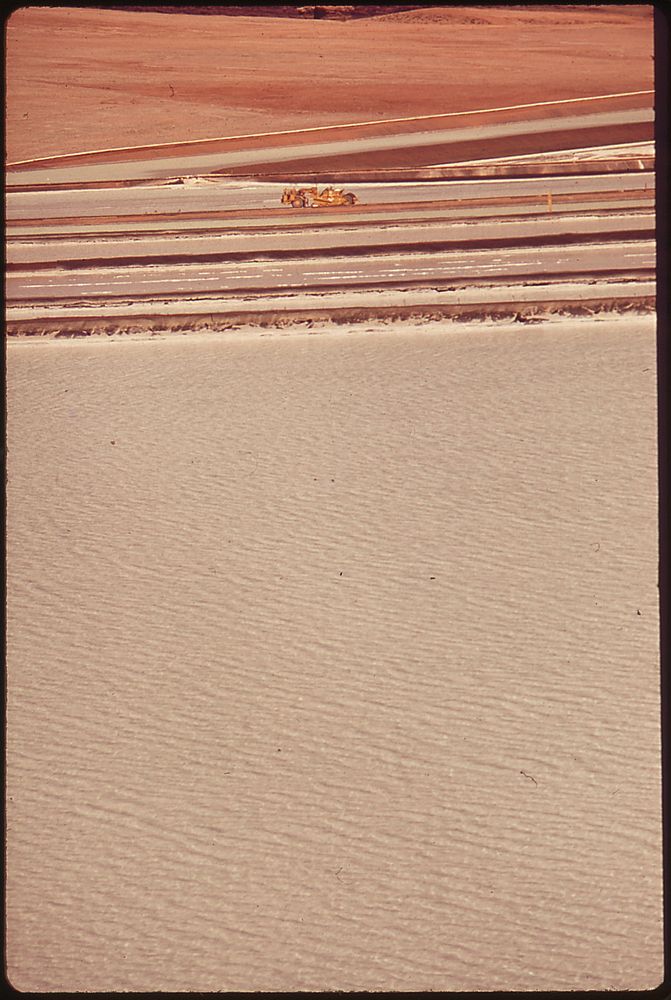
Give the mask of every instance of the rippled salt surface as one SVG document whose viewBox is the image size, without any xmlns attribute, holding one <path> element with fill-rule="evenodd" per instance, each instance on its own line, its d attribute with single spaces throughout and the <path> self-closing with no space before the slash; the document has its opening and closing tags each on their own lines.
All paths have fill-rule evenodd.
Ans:
<svg viewBox="0 0 671 1000">
<path fill-rule="evenodd" d="M 431 327 L 318 336 L 9 345 L 8 353 L 8 963 L 13 984 L 28 990 L 423 990 L 643 988 L 662 979 L 654 321 L 634 318 L 525 327 Z"/>
</svg>

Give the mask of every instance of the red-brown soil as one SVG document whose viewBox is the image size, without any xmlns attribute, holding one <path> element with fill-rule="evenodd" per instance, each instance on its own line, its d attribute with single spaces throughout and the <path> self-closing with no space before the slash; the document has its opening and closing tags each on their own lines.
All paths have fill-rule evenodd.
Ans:
<svg viewBox="0 0 671 1000">
<path fill-rule="evenodd" d="M 26 7 L 13 14 L 6 28 L 7 156 L 9 161 L 87 150 L 476 109 L 650 89 L 653 85 L 652 7 L 551 7 L 545 8 L 430 8 L 349 20 L 145 13 L 116 10 Z"/>
</svg>

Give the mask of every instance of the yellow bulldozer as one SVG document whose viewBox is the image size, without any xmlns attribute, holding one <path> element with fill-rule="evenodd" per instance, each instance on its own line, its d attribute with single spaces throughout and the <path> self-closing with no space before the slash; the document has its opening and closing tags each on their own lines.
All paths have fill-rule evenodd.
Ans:
<svg viewBox="0 0 671 1000">
<path fill-rule="evenodd" d="M 328 186 L 323 188 L 320 193 L 316 186 L 304 188 L 285 188 L 281 198 L 281 203 L 296 208 L 343 206 L 350 206 L 358 203 L 357 197 L 352 193 Z"/>
</svg>

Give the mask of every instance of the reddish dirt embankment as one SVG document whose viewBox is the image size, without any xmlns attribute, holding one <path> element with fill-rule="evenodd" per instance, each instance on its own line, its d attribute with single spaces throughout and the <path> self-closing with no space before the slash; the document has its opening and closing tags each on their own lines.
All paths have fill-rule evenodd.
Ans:
<svg viewBox="0 0 671 1000">
<path fill-rule="evenodd" d="M 81 150 L 133 145 L 502 106 L 650 89 L 653 85 L 651 7 L 552 7 L 544 8 L 430 8 L 349 20 L 207 16 L 92 9 L 27 7 L 14 12 L 7 26 L 7 157 L 11 161 Z"/>
</svg>

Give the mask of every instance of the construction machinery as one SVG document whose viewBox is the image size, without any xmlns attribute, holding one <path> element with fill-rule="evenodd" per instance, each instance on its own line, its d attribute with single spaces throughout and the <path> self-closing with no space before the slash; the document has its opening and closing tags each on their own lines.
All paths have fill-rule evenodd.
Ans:
<svg viewBox="0 0 671 1000">
<path fill-rule="evenodd" d="M 284 189 L 281 199 L 281 203 L 296 208 L 343 206 L 354 205 L 358 203 L 358 199 L 353 193 L 334 188 L 330 186 L 324 187 L 320 193 L 318 187 L 297 188 L 293 187 Z"/>
</svg>

